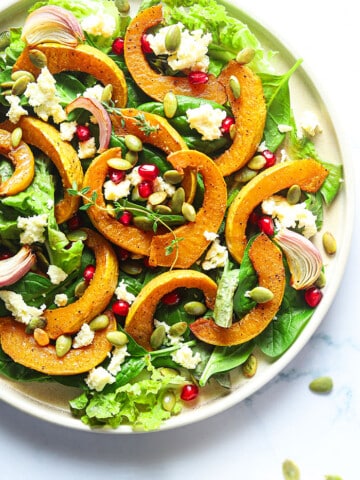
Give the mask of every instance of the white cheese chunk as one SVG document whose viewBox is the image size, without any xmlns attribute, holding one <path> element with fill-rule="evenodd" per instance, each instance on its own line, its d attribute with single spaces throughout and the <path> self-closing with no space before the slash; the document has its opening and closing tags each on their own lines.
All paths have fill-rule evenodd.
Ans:
<svg viewBox="0 0 360 480">
<path fill-rule="evenodd" d="M 68 302 L 68 297 L 67 295 L 63 293 L 58 293 L 60 294 L 55 295 L 54 302 L 56 306 L 61 307 L 66 306 Z"/>
<path fill-rule="evenodd" d="M 59 267 L 55 265 L 49 265 L 47 272 L 48 275 L 52 284 L 57 285 L 64 281 L 68 276 L 69 275 L 65 272 Z"/>
<path fill-rule="evenodd" d="M 81 159 L 86 159 L 94 157 L 96 153 L 96 148 L 95 139 L 96 138 L 92 137 L 87 140 L 79 142 L 78 147 L 78 157 Z"/>
<path fill-rule="evenodd" d="M 108 371 L 104 367 L 100 366 L 95 368 L 90 371 L 85 380 L 86 383 L 91 390 L 95 390 L 98 392 L 102 391 L 107 384 L 111 384 L 116 381 L 115 377 Z"/>
<path fill-rule="evenodd" d="M 114 33 L 116 29 L 116 19 L 111 15 L 107 14 L 101 10 L 96 14 L 92 14 L 84 18 L 81 23 L 82 29 L 89 34 L 96 36 L 101 36 L 105 38 L 111 37 Z"/>
<path fill-rule="evenodd" d="M 131 356 L 130 355 L 127 350 L 127 345 L 125 345 L 121 347 L 116 347 L 112 352 L 112 354 L 110 362 L 107 368 L 108 372 L 110 372 L 114 377 L 121 370 L 121 366 L 124 362 L 127 356 Z"/>
<path fill-rule="evenodd" d="M 89 325 L 90 324 L 84 323 L 74 338 L 72 345 L 72 348 L 76 349 L 90 345 L 93 342 L 95 334 L 95 331 L 91 330 L 91 329 Z"/>
<path fill-rule="evenodd" d="M 111 201 L 116 201 L 122 198 L 126 198 L 130 194 L 131 184 L 130 180 L 126 179 L 117 184 L 110 180 L 106 181 L 103 186 L 104 188 L 104 196 L 106 200 Z"/>
<path fill-rule="evenodd" d="M 33 318 L 40 318 L 42 315 L 46 307 L 37 308 L 26 304 L 21 294 L 11 291 L 4 290 L 0 292 L 0 298 L 4 301 L 6 309 L 10 311 L 14 317 L 16 321 L 24 324 L 28 324 Z"/>
<path fill-rule="evenodd" d="M 23 108 L 20 104 L 21 98 L 15 95 L 8 95 L 4 98 L 9 102 L 10 106 L 10 107 L 6 115 L 12 123 L 16 124 L 20 119 L 23 115 L 28 115 L 28 114 L 27 110 Z"/>
<path fill-rule="evenodd" d="M 171 354 L 173 360 L 180 365 L 190 370 L 195 369 L 197 365 L 201 362 L 201 357 L 198 351 L 194 354 L 189 345 L 185 345 Z"/>
<path fill-rule="evenodd" d="M 224 267 L 228 257 L 228 252 L 226 247 L 221 245 L 219 239 L 215 239 L 212 243 L 205 256 L 205 258 L 201 265 L 204 270 L 209 270 L 214 269 L 220 267 Z"/>
<path fill-rule="evenodd" d="M 127 287 L 123 279 L 122 279 L 115 291 L 115 295 L 119 300 L 123 300 L 130 304 L 132 304 L 134 301 L 136 297 L 131 293 L 127 291 Z"/>
<path fill-rule="evenodd" d="M 223 135 L 220 129 L 223 121 L 226 117 L 226 112 L 217 108 L 213 108 L 210 104 L 202 104 L 199 108 L 189 109 L 186 112 L 187 119 L 189 123 L 190 127 L 198 131 L 202 136 L 202 140 L 214 140 L 219 138 Z"/>
<path fill-rule="evenodd" d="M 20 234 L 20 243 L 32 245 L 30 244 L 37 242 L 43 243 L 46 240 L 44 235 L 48 220 L 48 215 L 44 213 L 44 214 L 37 215 L 28 217 L 18 217 L 17 226 L 20 230 L 24 230 Z"/>
<path fill-rule="evenodd" d="M 76 132 L 77 122 L 75 121 L 71 121 L 73 122 L 62 122 L 60 125 L 60 138 L 64 141 L 71 141 L 73 138 Z"/>
</svg>

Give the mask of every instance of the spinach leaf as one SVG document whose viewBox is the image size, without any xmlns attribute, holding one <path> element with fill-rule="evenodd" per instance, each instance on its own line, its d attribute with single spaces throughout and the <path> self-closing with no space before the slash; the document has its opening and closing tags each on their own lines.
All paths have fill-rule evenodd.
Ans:
<svg viewBox="0 0 360 480">
<path fill-rule="evenodd" d="M 214 320 L 217 325 L 227 328 L 231 326 L 233 318 L 233 299 L 234 293 L 237 288 L 239 281 L 239 269 L 230 270 L 230 263 L 228 260 L 225 265 L 223 273 L 218 284 L 214 310 Z"/>
<path fill-rule="evenodd" d="M 53 75 L 56 80 L 56 88 L 57 94 L 60 100 L 60 103 L 63 107 L 70 103 L 80 94 L 80 95 L 86 90 L 86 86 L 77 78 L 73 75 L 64 73 Z"/>
<path fill-rule="evenodd" d="M 250 259 L 248 253 L 251 245 L 255 238 L 256 237 L 252 237 L 249 241 L 246 247 L 241 265 L 240 264 L 239 277 L 239 283 L 238 287 L 235 292 L 233 301 L 234 303 L 234 311 L 237 317 L 240 318 L 243 316 L 255 306 L 256 302 L 244 294 L 248 291 L 255 287 L 258 283 L 257 276 Z"/>
</svg>

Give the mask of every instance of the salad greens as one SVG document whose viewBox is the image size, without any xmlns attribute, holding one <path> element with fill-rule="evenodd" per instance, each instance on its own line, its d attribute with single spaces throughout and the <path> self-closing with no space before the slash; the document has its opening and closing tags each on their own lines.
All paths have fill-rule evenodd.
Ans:
<svg viewBox="0 0 360 480">
<path fill-rule="evenodd" d="M 250 220 L 247 231 L 248 242 L 240 265 L 226 250 L 225 216 L 218 232 L 203 232 L 212 237 L 209 248 L 189 269 L 204 273 L 217 284 L 217 294 L 213 310 L 207 306 L 205 295 L 200 289 L 180 287 L 158 303 L 154 315 L 154 327 L 164 334 L 159 346 L 149 352 L 126 332 L 125 314 L 118 314 L 119 300 L 129 307 L 149 283 L 169 269 L 161 266 L 151 266 L 142 257 L 121 248 L 116 248 L 120 270 L 117 288 L 108 306 L 116 315 L 118 332 L 127 340 L 121 345 L 116 345 L 104 361 L 90 372 L 73 375 L 48 375 L 17 363 L 1 347 L 1 318 L 0 323 L 0 373 L 16 381 L 53 382 L 79 388 L 79 395 L 69 403 L 72 414 L 90 427 L 117 427 L 128 424 L 135 430 L 156 430 L 173 415 L 179 414 L 187 398 L 183 393 L 184 384 L 207 389 L 215 382 L 225 389 L 231 389 L 233 375 L 241 375 L 239 367 L 258 352 L 272 360 L 282 355 L 296 340 L 314 313 L 314 308 L 307 303 L 302 290 L 295 290 L 291 285 L 291 272 L 285 256 L 286 286 L 280 309 L 267 327 L 255 338 L 242 344 L 229 346 L 210 345 L 197 339 L 188 327 L 199 317 L 213 318 L 219 327 L 228 328 L 256 307 L 256 302 L 246 294 L 258 285 L 258 277 L 249 256 L 250 247 L 260 231 L 258 223 Z M 342 182 L 342 167 L 321 159 L 317 153 L 314 139 L 300 130 L 292 112 L 290 79 L 301 63 L 300 59 L 285 73 L 277 73 L 272 62 L 276 52 L 266 51 L 245 23 L 228 15 L 225 7 L 214 0 L 162 0 L 166 26 L 181 23 L 191 32 L 198 29 L 212 35 L 208 50 L 209 72 L 216 76 L 245 48 L 253 49 L 254 57 L 248 65 L 261 79 L 266 107 L 266 119 L 262 141 L 254 156 L 268 150 L 280 161 L 284 152 L 289 161 L 313 157 L 330 172 L 318 193 L 302 193 L 304 208 L 314 216 L 317 231 L 322 227 L 326 207 L 335 200 Z M 95 264 L 94 253 L 85 244 L 82 238 L 74 238 L 71 220 L 59 225 L 56 220 L 55 206 L 64 193 L 61 179 L 50 159 L 34 147 L 35 173 L 32 183 L 21 192 L 10 196 L 0 196 L 0 263 L 21 249 L 24 230 L 20 219 L 44 218 L 43 239 L 36 238 L 31 246 L 37 260 L 36 265 L 18 281 L 0 287 L 0 317 L 8 317 L 13 313 L 5 301 L 7 292 L 14 292 L 30 307 L 52 309 L 61 308 L 60 296 L 70 305 L 79 299 L 79 287 L 84 286 L 86 269 Z M 125 12 L 119 13 L 114 1 L 92 0 L 51 0 L 35 3 L 29 13 L 48 5 L 65 8 L 75 16 L 85 31 L 85 43 L 104 52 L 123 71 L 127 86 L 127 107 L 139 110 L 137 119 L 147 137 L 152 131 L 144 116 L 146 112 L 161 117 L 180 134 L 189 149 L 199 151 L 214 159 L 230 148 L 233 139 L 229 131 L 222 132 L 216 139 L 207 139 L 188 123 L 187 112 L 192 109 L 211 108 L 232 119 L 231 103 L 221 105 L 209 99 L 178 95 L 176 112 L 170 119 L 166 115 L 163 102 L 155 100 L 142 91 L 130 74 L 123 55 L 112 48 L 113 42 L 124 36 L 131 17 Z M 152 232 L 171 231 L 187 221 L 181 212 L 159 212 L 138 194 L 132 193 L 115 199 L 111 205 L 118 220 L 124 211 L 131 212 L 131 218 L 153 219 Z M 25 47 L 19 27 L 10 30 L 9 43 L 0 56 L 0 122 L 8 121 L 11 92 L 5 90 L 12 80 L 12 69 Z M 54 75 L 57 101 L 62 108 L 100 86 L 96 78 L 82 72 L 62 72 Z M 166 173 L 173 168 L 164 151 L 145 141 L 141 150 L 136 153 L 136 165 L 155 168 L 171 196 L 176 187 L 165 181 Z M 89 186 L 73 184 L 66 192 L 88 199 L 88 203 L 81 206 L 76 216 L 77 225 L 95 230 L 86 211 L 97 203 L 98 192 L 89 192 Z M 88 127 L 90 136 L 97 140 L 101 126 L 94 123 L 87 109 L 77 109 L 68 114 L 65 124 Z M 244 185 L 235 172 L 225 178 L 228 194 L 227 209 Z M 112 130 L 108 148 L 119 147 L 125 159 L 135 157 L 124 137 Z M 201 208 L 205 192 L 203 177 L 198 173 L 193 203 L 195 211 Z M 14 168 L 8 158 L 0 155 L 0 184 L 13 176 Z M 19 103 L 31 117 L 36 115 L 27 96 L 20 93 Z M 48 266 L 55 266 L 65 274 L 60 281 L 54 283 L 48 274 Z M 97 155 L 97 150 L 81 159 L 84 173 Z M 97 98 L 110 114 L 122 113 L 115 105 Z M 76 133 L 68 140 L 79 153 L 83 140 Z M 140 11 L 159 4 L 159 0 L 143 0 Z M 162 57 L 158 63 L 152 60 L 161 73 L 167 58 Z M 291 228 L 301 235 L 303 230 L 296 223 Z M 255 218 L 262 214 L 260 204 L 253 213 Z M 173 250 L 181 239 L 174 234 Z M 49 122 L 61 131 L 61 126 L 49 118 Z M 275 218 L 275 228 L 281 228 L 281 220 Z M 203 266 L 207 263 L 216 262 L 209 268 Z M 287 192 L 278 192 L 285 200 Z M 96 380 L 90 381 L 90 374 L 95 374 Z M 56 341 L 48 339 L 52 348 Z M 184 76 L 188 71 L 174 73 Z"/>
</svg>

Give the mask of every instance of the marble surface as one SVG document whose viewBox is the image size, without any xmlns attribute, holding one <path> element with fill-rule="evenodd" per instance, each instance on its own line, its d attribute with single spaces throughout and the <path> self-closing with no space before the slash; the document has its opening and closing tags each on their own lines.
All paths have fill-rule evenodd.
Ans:
<svg viewBox="0 0 360 480">
<path fill-rule="evenodd" d="M 360 478 L 358 455 L 360 427 L 360 385 L 358 371 L 360 363 L 360 342 L 358 318 L 358 285 L 360 228 L 355 221 L 350 257 L 337 295 L 323 322 L 306 346 L 280 374 L 258 392 L 245 401 L 220 414 L 196 424 L 174 430 L 141 435 L 109 436 L 71 430 L 36 419 L 4 403 L 0 403 L 0 478 L 14 480 L 47 479 L 50 475 L 53 480 L 83 478 L 89 480 L 108 477 L 126 479 L 155 478 L 160 479 L 206 478 L 210 480 L 223 477 L 253 480 L 282 480 L 281 465 L 286 458 L 292 459 L 300 468 L 302 480 L 323 480 L 327 474 L 338 475 L 343 480 L 356 480 Z M 335 112 L 340 140 L 346 154 L 352 159 L 356 186 L 360 182 L 357 162 L 360 155 L 358 128 L 359 97 L 358 93 L 359 65 L 358 57 L 359 33 L 355 4 L 350 0 L 335 4 L 319 0 L 305 0 L 295 4 L 287 0 L 257 1 L 244 0 L 236 3 L 277 34 L 293 53 L 305 59 L 305 66 L 320 85 L 325 97 L 331 100 L 330 112 Z M 334 388 L 330 395 L 316 395 L 308 390 L 310 380 L 320 375 L 330 375 L 334 381 Z"/>
</svg>

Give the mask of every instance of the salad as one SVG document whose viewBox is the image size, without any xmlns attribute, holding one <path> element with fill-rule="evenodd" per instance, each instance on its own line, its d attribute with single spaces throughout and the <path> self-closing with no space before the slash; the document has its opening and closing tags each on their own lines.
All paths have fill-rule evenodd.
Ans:
<svg viewBox="0 0 360 480">
<path fill-rule="evenodd" d="M 69 405 L 69 412 L 91 428 L 116 428 L 124 424 L 138 431 L 158 429 L 169 418 L 194 405 L 213 384 L 225 392 L 231 391 L 234 374 L 250 379 L 256 374 L 258 355 L 274 361 L 294 343 L 322 300 L 330 257 L 336 253 L 336 240 L 330 231 L 322 231 L 323 221 L 342 184 L 342 167 L 318 157 L 315 138 L 323 131 L 314 113 L 305 111 L 302 119 L 293 117 L 289 81 L 301 63 L 299 59 L 288 72 L 275 71 L 276 52 L 266 50 L 244 22 L 229 15 L 224 6 L 214 0 L 144 0 L 135 12 L 126 0 L 52 0 L 33 4 L 22 28 L 13 28 L 0 34 L 0 374 L 20 382 L 55 382 L 80 389 Z M 320 237 L 324 246 L 321 251 L 314 240 Z"/>
</svg>

